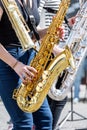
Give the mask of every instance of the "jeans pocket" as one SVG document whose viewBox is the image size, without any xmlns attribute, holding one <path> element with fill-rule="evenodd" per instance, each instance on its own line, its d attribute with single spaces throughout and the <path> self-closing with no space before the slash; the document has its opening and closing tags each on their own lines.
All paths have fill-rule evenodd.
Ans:
<svg viewBox="0 0 87 130">
<path fill-rule="evenodd" d="M 29 65 L 36 55 L 36 51 L 32 48 L 29 50 L 28 51 L 28 63 L 27 64 Z"/>
</svg>

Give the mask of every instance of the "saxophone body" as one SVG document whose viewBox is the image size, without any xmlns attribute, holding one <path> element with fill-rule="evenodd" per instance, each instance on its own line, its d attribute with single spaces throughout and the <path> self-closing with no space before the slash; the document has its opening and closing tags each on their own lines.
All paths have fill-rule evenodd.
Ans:
<svg viewBox="0 0 87 130">
<path fill-rule="evenodd" d="M 87 53 L 87 1 L 86 1 L 78 12 L 76 17 L 76 21 L 74 25 L 66 42 L 66 45 L 68 45 L 72 52 L 72 54 L 74 58 L 75 65 L 75 69 L 72 70 L 69 66 L 66 70 L 65 69 L 64 75 L 62 79 L 61 84 L 58 89 L 55 88 L 57 81 L 58 80 L 55 80 L 55 84 L 52 85 L 51 89 L 50 89 L 48 94 L 50 98 L 57 101 L 62 100 L 66 97 L 68 92 L 69 92 L 71 87 L 72 87 L 79 68 Z"/>
<path fill-rule="evenodd" d="M 41 43 L 40 49 L 36 56 L 32 61 L 30 65 L 35 68 L 38 72 L 38 74 L 36 78 L 34 79 L 32 83 L 28 81 L 27 85 L 21 84 L 19 88 L 15 90 L 13 94 L 13 98 L 15 98 L 17 102 L 17 103 L 20 108 L 21 109 L 26 112 L 34 112 L 39 109 L 43 102 L 46 97 L 47 94 L 50 88 L 50 87 L 54 80 L 56 76 L 58 76 L 60 72 L 64 70 L 65 68 L 71 64 L 70 61 L 70 59 L 73 59 L 72 56 L 70 49 L 67 46 L 66 48 L 59 56 L 52 60 L 47 68 L 46 67 L 48 62 L 51 58 L 51 55 L 54 45 L 58 43 L 59 42 L 59 38 L 56 34 L 57 32 L 57 28 L 61 25 L 69 5 L 70 1 L 68 0 L 62 0 L 59 10 L 48 29 L 47 33 L 46 34 L 42 40 Z"/>
<path fill-rule="evenodd" d="M 14 1 L 16 0 L 1 0 L 1 1 L 8 16 L 14 30 L 20 42 L 23 49 L 24 50 L 26 50 L 33 47 L 34 49 L 34 44 L 29 35 L 30 30 L 27 25 L 18 7 L 16 2 Z"/>
</svg>

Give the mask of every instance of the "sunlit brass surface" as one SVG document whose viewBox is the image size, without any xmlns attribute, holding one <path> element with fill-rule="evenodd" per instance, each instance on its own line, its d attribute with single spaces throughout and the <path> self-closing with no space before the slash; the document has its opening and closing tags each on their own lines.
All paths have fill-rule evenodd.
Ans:
<svg viewBox="0 0 87 130">
<path fill-rule="evenodd" d="M 13 28 L 14 29 L 17 36 L 22 46 L 23 50 L 26 50 L 30 48 L 34 47 L 34 44 L 29 35 L 30 30 L 27 25 L 18 7 L 16 2 L 14 1 L 16 0 L 1 0 L 1 1 L 8 16 Z"/>
<path fill-rule="evenodd" d="M 71 52 L 69 48 L 67 46 L 66 48 L 59 56 L 52 60 L 48 68 L 45 70 L 46 67 L 48 62 L 50 59 L 53 48 L 55 44 L 59 43 L 59 36 L 57 36 L 57 28 L 60 27 L 64 19 L 64 17 L 68 8 L 70 1 L 71 0 L 62 0 L 61 4 L 60 5 L 59 10 L 48 29 L 48 30 L 45 36 L 42 40 L 41 42 L 41 46 L 39 51 L 36 56 L 32 61 L 30 65 L 35 68 L 38 72 L 38 76 L 34 79 L 32 83 L 28 81 L 27 85 L 21 84 L 21 85 L 18 89 L 14 91 L 13 97 L 16 98 L 18 106 L 24 111 L 27 112 L 34 112 L 39 109 L 42 104 L 55 77 L 59 75 L 59 73 L 65 69 L 66 67 L 70 65 L 69 60 L 71 57 Z"/>
</svg>

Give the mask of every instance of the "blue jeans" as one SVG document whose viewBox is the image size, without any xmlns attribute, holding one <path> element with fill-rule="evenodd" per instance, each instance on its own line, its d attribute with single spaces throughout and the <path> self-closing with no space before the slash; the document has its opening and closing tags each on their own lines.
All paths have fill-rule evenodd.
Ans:
<svg viewBox="0 0 87 130">
<path fill-rule="evenodd" d="M 85 72 L 83 73 L 86 73 L 87 76 L 87 55 L 85 58 L 84 69 Z"/>
<path fill-rule="evenodd" d="M 53 130 L 55 130 L 56 126 L 58 122 L 62 111 L 67 101 L 67 97 L 60 101 L 53 100 L 49 97 L 48 96 L 48 101 L 50 105 L 51 110 L 53 115 Z"/>
<path fill-rule="evenodd" d="M 19 108 L 15 100 L 13 98 L 12 100 L 12 95 L 15 88 L 17 88 L 20 84 L 21 81 L 18 75 L 6 64 L 1 60 L 0 61 L 0 94 L 4 104 L 12 120 L 13 126 L 13 130 L 32 130 L 32 127 L 34 123 L 36 127 L 36 130 L 52 130 L 52 115 L 48 104 L 47 99 L 45 99 L 42 105 L 39 110 L 33 113 L 26 113 L 19 109 Z M 16 48 L 12 47 L 5 48 L 15 57 L 15 58 L 19 60 L 25 64 L 29 64 L 33 57 L 35 56 L 36 52 L 32 49 L 29 50 L 25 52 L 23 52 L 21 48 L 17 47 Z"/>
<path fill-rule="evenodd" d="M 82 77 L 84 77 L 84 72 L 85 74 L 84 70 L 85 72 L 87 68 L 87 64 L 86 66 L 87 62 L 86 60 L 87 58 L 85 58 L 84 58 L 79 68 L 78 69 L 74 83 L 74 98 L 78 98 L 79 99 L 80 86 Z"/>
</svg>

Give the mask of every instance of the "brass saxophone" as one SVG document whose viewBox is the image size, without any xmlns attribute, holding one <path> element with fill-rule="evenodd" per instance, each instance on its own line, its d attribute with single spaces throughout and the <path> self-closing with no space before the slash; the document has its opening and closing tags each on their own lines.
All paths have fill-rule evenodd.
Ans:
<svg viewBox="0 0 87 130">
<path fill-rule="evenodd" d="M 45 69 L 49 60 L 50 60 L 52 51 L 55 44 L 59 43 L 59 38 L 56 34 L 57 32 L 57 28 L 61 25 L 67 10 L 70 2 L 70 0 L 62 0 L 59 10 L 52 22 L 44 38 L 42 39 L 40 49 L 36 56 L 32 61 L 30 65 L 35 68 L 38 72 L 38 76 L 35 79 L 34 78 L 32 84 L 29 80 L 27 83 L 27 85 L 21 84 L 18 89 L 15 89 L 13 94 L 13 98 L 16 99 L 17 103 L 20 108 L 21 109 L 26 112 L 34 112 L 39 109 L 39 108 L 42 104 L 49 90 L 51 85 L 54 80 L 55 77 L 58 76 L 61 71 L 62 71 L 72 63 L 73 59 L 70 49 L 67 46 L 65 49 L 60 55 L 54 58 L 47 68 L 48 69 Z M 5 2 L 2 2 L 6 9 L 7 10 L 11 4 L 6 0 L 1 0 Z M 10 12 L 10 18 L 12 22 L 13 20 L 14 19 L 15 19 L 16 16 L 11 14 L 15 14 L 12 12 Z M 15 27 L 18 28 L 14 25 L 19 21 L 15 20 L 16 21 L 12 24 L 15 29 Z M 17 7 L 14 12 L 16 13 L 19 12 Z M 22 36 L 18 38 L 21 40 L 23 36 Z M 17 26 L 19 27 L 18 32 L 21 27 Z M 20 16 L 19 18 L 21 22 Z M 18 36 L 21 35 L 20 33 Z M 25 33 L 24 36 L 26 36 Z M 11 17 L 15 17 L 13 18 Z M 14 9 L 14 6 L 13 7 Z"/>
<path fill-rule="evenodd" d="M 16 0 L 1 0 L 1 1 L 8 16 L 13 28 L 14 29 L 17 36 L 22 46 L 23 50 L 26 50 L 33 47 L 34 48 L 35 48 L 34 44 L 29 35 L 30 30 L 27 25 L 20 11 L 19 10 L 19 9 L 16 2 L 14 1 Z"/>
<path fill-rule="evenodd" d="M 56 80 L 55 79 L 55 84 L 54 83 L 53 85 L 49 91 L 48 94 L 51 99 L 58 101 L 63 100 L 67 95 L 70 90 L 70 89 L 73 85 L 78 70 L 87 53 L 87 0 L 85 1 L 86 2 L 80 5 L 82 5 L 76 16 L 76 21 L 74 25 L 66 42 L 67 46 L 68 45 L 72 52 L 73 58 L 74 56 L 75 66 L 75 70 L 69 69 L 71 68 L 66 69 L 66 72 L 65 70 L 64 75 L 62 79 L 61 84 L 59 87 L 59 89 L 56 89 L 55 85 L 56 84 Z"/>
<path fill-rule="evenodd" d="M 48 29 L 47 33 L 43 39 L 42 40 L 40 49 L 36 56 L 33 60 L 30 65 L 35 68 L 38 72 L 38 76 L 33 80 L 33 83 L 32 83 L 28 81 L 27 85 L 21 84 L 21 86 L 17 89 L 14 91 L 13 98 L 16 98 L 17 102 L 17 103 L 20 108 L 21 109 L 26 112 L 34 112 L 39 109 L 43 102 L 50 88 L 50 87 L 54 80 L 56 76 L 58 76 L 60 73 L 62 71 L 71 64 L 73 60 L 71 52 L 69 48 L 67 46 L 66 48 L 59 56 L 52 60 L 52 61 L 49 65 L 45 71 L 45 69 L 49 60 L 51 56 L 51 55 L 54 45 L 58 43 L 59 42 L 59 38 L 56 34 L 57 32 L 57 28 L 61 25 L 65 15 L 70 2 L 69 0 L 62 0 L 59 10 Z"/>
</svg>

